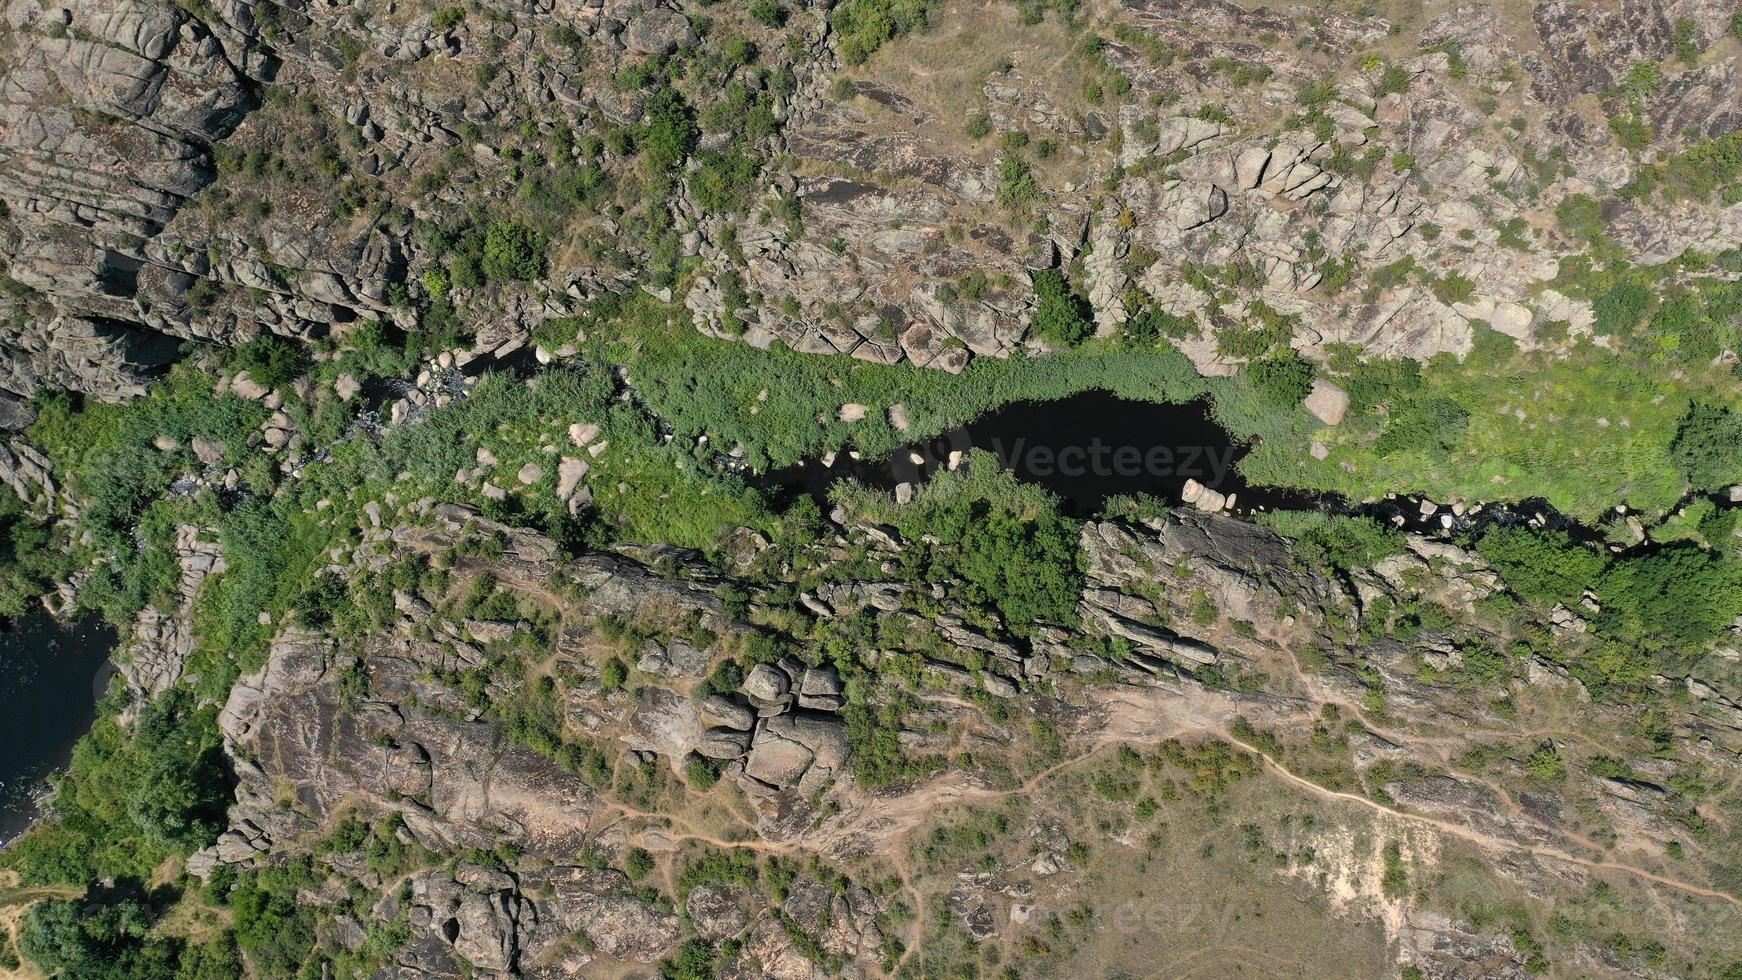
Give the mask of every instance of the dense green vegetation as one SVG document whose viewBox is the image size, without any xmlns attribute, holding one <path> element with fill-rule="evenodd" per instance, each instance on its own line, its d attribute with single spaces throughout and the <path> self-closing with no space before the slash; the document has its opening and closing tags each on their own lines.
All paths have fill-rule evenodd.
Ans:
<svg viewBox="0 0 1742 980">
<path fill-rule="evenodd" d="M 261 406 L 233 396 L 213 397 L 211 378 L 189 363 L 176 368 L 144 398 L 130 404 L 78 403 L 68 395 L 50 395 L 40 400 L 38 418 L 28 431 L 31 440 L 47 454 L 72 490 L 88 501 L 78 523 L 85 539 L 73 555 L 81 564 L 96 563 L 81 600 L 119 622 L 172 588 L 177 570 L 159 547 L 139 548 L 139 537 L 156 545 L 172 535 L 177 504 L 162 497 L 174 479 L 201 466 L 190 445 L 197 436 L 226 445 L 226 460 L 243 461 L 247 436 L 266 415 Z"/>
<path fill-rule="evenodd" d="M 125 730 L 113 717 L 103 717 L 75 749 L 71 769 L 57 779 L 56 817 L 45 822 L 3 856 L 5 864 L 18 870 L 28 884 L 80 884 L 106 877 L 146 878 L 168 854 L 187 854 L 214 841 L 221 829 L 229 795 L 228 767 L 219 745 L 215 706 L 196 707 L 191 690 L 180 687 L 141 708 L 134 728 Z"/>
<path fill-rule="evenodd" d="M 940 472 L 905 505 L 894 508 L 886 498 L 849 490 L 842 497 L 853 508 L 875 511 L 895 525 L 911 543 L 900 556 L 903 570 L 918 583 L 958 583 L 956 599 L 996 609 L 1006 629 L 1025 635 L 1037 623 L 1070 624 L 1081 589 L 1077 565 L 1077 525 L 1059 514 L 1056 500 L 1040 488 L 1024 483 L 1000 468 L 992 455 L 975 450 L 959 472 Z"/>
<path fill-rule="evenodd" d="M 35 518 L 10 488 L 0 486 L 0 620 L 19 616 L 34 610 L 38 598 L 71 571 L 64 548 L 56 539 L 55 528 Z"/>
<path fill-rule="evenodd" d="M 1087 302 L 1071 290 L 1070 285 L 1061 272 L 1054 268 L 1033 272 L 1032 279 L 1037 305 L 1033 313 L 1032 326 L 1038 336 L 1054 347 L 1070 347 L 1080 343 L 1093 333 L 1092 310 Z"/>
<path fill-rule="evenodd" d="M 130 897 L 104 902 L 52 899 L 33 905 L 21 924 L 18 941 L 21 952 L 48 975 L 83 980 L 225 980 L 244 975 L 235 943 L 226 936 L 200 945 L 190 945 L 182 938 L 155 936 L 149 932 L 158 911 L 149 902 Z"/>
<path fill-rule="evenodd" d="M 1714 491 L 1742 482 L 1742 417 L 1727 409 L 1697 402 L 1692 405 L 1680 423 L 1671 449 L 1672 457 L 1696 490 Z"/>
<path fill-rule="evenodd" d="M 1742 252 L 1713 256 L 1688 255 L 1662 266 L 1638 269 L 1604 257 L 1601 222 L 1589 222 L 1574 201 L 1561 215 L 1600 240 L 1593 254 L 1563 260 L 1556 290 L 1593 303 L 1604 346 L 1567 334 L 1565 324 L 1544 326 L 1544 337 L 1566 343 L 1566 350 L 1522 350 L 1509 338 L 1478 324 L 1474 351 L 1461 361 L 1444 355 L 1425 365 L 1355 358 L 1353 351 L 1334 353 L 1327 368 L 1352 396 L 1349 414 L 1340 426 L 1309 435 L 1331 449 L 1326 460 L 1306 459 L 1306 442 L 1268 440 L 1243 462 L 1243 472 L 1264 482 L 1322 487 L 1358 497 L 1412 489 L 1435 499 L 1545 499 L 1565 513 L 1595 521 L 1618 502 L 1659 518 L 1681 500 L 1688 488 L 1715 489 L 1734 471 L 1738 438 L 1721 413 L 1737 406 L 1734 379 L 1719 355 L 1742 341 L 1742 288 L 1723 277 L 1704 274 L 1742 263 Z"/>
<path fill-rule="evenodd" d="M 841 36 L 840 53 L 848 64 L 861 64 L 886 41 L 911 32 L 923 30 L 929 25 L 933 4 L 930 0 L 848 0 L 834 8 L 830 15 L 831 24 Z"/>
<path fill-rule="evenodd" d="M 1258 520 L 1281 534 L 1294 540 L 1298 557 L 1309 566 L 1324 566 L 1343 571 L 1370 567 L 1386 557 L 1402 553 L 1404 549 L 1404 534 L 1371 518 L 1328 515 L 1319 512 L 1269 511 L 1259 515 Z"/>
<path fill-rule="evenodd" d="M 1476 550 L 1500 573 L 1507 587 L 1524 599 L 1544 607 L 1558 603 L 1589 619 L 1597 641 L 1581 660 L 1571 665 L 1595 690 L 1638 689 L 1650 672 L 1683 673 L 1697 661 L 1712 640 L 1742 613 L 1742 563 L 1725 554 L 1679 543 L 1643 553 L 1612 555 L 1575 541 L 1566 533 L 1514 527 L 1492 529 L 1476 542 Z"/>
<path fill-rule="evenodd" d="M 1208 396 L 1219 421 L 1239 438 L 1295 441 L 1311 432 L 1311 417 L 1294 405 L 1281 405 L 1259 393 L 1250 377 L 1202 378 L 1180 352 L 1159 339 L 1151 347 L 1133 348 L 1116 340 L 1091 339 L 1075 348 L 1044 357 L 977 358 L 959 376 L 905 364 L 883 365 L 851 358 L 804 355 L 776 345 L 767 351 L 703 336 L 672 306 L 637 292 L 603 302 L 583 317 L 545 324 L 539 338 L 554 348 L 582 330 L 597 342 L 596 360 L 627 365 L 637 396 L 675 431 L 680 445 L 707 434 L 707 446 L 696 451 L 700 461 L 735 445 L 744 447 L 743 462 L 756 469 L 794 464 L 806 457 L 851 446 L 878 455 L 920 436 L 943 431 L 1015 400 L 1051 400 L 1098 388 L 1135 400 L 1181 403 Z M 841 421 L 838 409 L 848 403 L 866 405 L 868 415 L 858 422 Z M 910 427 L 902 431 L 889 422 L 888 408 L 902 405 Z"/>
</svg>

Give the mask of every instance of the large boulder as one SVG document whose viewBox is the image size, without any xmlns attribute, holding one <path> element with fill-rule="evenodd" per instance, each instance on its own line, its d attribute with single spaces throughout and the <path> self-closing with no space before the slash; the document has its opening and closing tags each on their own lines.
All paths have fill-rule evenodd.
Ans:
<svg viewBox="0 0 1742 980">
<path fill-rule="evenodd" d="M 652 55 L 670 55 L 679 49 L 695 45 L 699 40 L 689 21 L 683 14 L 665 7 L 651 6 L 630 22 L 623 31 L 622 39 L 626 47 L 635 52 Z"/>
<path fill-rule="evenodd" d="M 749 925 L 750 893 L 742 887 L 722 884 L 705 884 L 694 888 L 686 902 L 685 909 L 699 936 L 711 942 L 736 936 Z"/>
<path fill-rule="evenodd" d="M 746 775 L 764 784 L 779 789 L 794 787 L 807 791 L 818 788 L 838 774 L 851 749 L 844 724 L 837 716 L 800 712 L 765 719 L 757 732 L 744 768 Z"/>
<path fill-rule="evenodd" d="M 697 744 L 703 731 L 695 706 L 689 698 L 672 690 L 649 685 L 640 689 L 638 702 L 629 719 L 630 731 L 623 738 L 632 748 L 654 752 L 671 760 L 674 766 Z"/>
<path fill-rule="evenodd" d="M 522 886 L 533 892 L 550 894 L 549 909 L 556 923 L 567 933 L 583 932 L 594 944 L 599 954 L 616 959 L 647 963 L 656 961 L 678 942 L 682 935 L 678 917 L 647 904 L 635 895 L 627 877 L 616 870 L 558 866 L 526 873 Z"/>
</svg>

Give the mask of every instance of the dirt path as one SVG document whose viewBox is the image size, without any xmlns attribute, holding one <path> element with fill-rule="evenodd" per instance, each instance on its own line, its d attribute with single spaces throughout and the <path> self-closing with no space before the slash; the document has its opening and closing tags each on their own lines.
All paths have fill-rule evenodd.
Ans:
<svg viewBox="0 0 1742 980">
<path fill-rule="evenodd" d="M 1396 819 L 1428 826 L 1488 849 L 1520 851 L 1566 863 L 1594 869 L 1619 871 L 1661 885 L 1742 908 L 1742 900 L 1731 894 L 1665 876 L 1622 862 L 1583 858 L 1558 848 L 1523 844 L 1498 838 L 1465 825 L 1428 816 L 1405 813 L 1359 795 L 1327 788 L 1296 774 L 1252 745 L 1224 732 L 1221 737 L 1262 759 L 1267 766 L 1287 782 L 1322 797 L 1350 802 Z"/>
</svg>

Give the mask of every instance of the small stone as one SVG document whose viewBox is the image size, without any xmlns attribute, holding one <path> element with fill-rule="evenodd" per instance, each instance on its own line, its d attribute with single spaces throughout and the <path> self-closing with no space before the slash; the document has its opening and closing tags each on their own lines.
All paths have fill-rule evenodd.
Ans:
<svg viewBox="0 0 1742 980">
<path fill-rule="evenodd" d="M 530 486 L 538 482 L 543 476 L 543 470 L 535 463 L 527 463 L 518 471 L 517 478 L 522 485 Z"/>
</svg>

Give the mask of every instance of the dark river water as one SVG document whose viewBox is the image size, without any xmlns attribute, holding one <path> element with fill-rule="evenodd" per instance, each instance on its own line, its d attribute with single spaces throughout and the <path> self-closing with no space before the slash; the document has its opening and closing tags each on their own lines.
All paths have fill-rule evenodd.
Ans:
<svg viewBox="0 0 1742 980">
<path fill-rule="evenodd" d="M 18 619 L 0 634 L 0 842 L 9 841 L 28 825 L 36 814 L 33 797 L 47 775 L 68 762 L 74 743 L 89 730 L 95 716 L 95 705 L 113 669 L 107 661 L 116 641 L 115 632 L 95 618 L 63 625 L 44 613 L 35 613 Z"/>
<path fill-rule="evenodd" d="M 1354 502 L 1333 493 L 1249 484 L 1236 467 L 1252 446 L 1234 439 L 1213 419 L 1208 402 L 1158 403 L 1129 400 L 1095 389 L 1054 401 L 1009 403 L 941 436 L 907 445 L 885 456 L 856 459 L 847 452 L 809 459 L 798 465 L 747 477 L 753 484 L 783 497 L 806 493 L 826 505 L 829 488 L 847 477 L 868 486 L 890 491 L 902 483 L 921 484 L 956 454 L 985 449 L 1017 477 L 1044 487 L 1060 499 L 1063 512 L 1085 518 L 1096 516 L 1112 496 L 1146 494 L 1178 506 L 1189 479 L 1228 497 L 1228 511 L 1245 516 L 1272 509 L 1366 516 L 1411 532 L 1440 535 L 1476 532 L 1489 526 L 1527 523 L 1566 530 L 1596 544 L 1604 535 L 1560 515 L 1542 499 L 1482 504 L 1456 514 L 1407 494 Z"/>
<path fill-rule="evenodd" d="M 951 453 L 978 449 L 988 451 L 1019 478 L 1041 485 L 1061 498 L 1067 511 L 1084 516 L 1096 513 L 1112 495 L 1145 493 L 1177 503 L 1189 478 L 1220 493 L 1236 495 L 1236 509 L 1319 506 L 1319 495 L 1247 485 L 1235 467 L 1250 447 L 1235 441 L 1215 422 L 1205 401 L 1171 404 L 1130 401 L 1097 389 L 1054 401 L 1011 403 L 938 437 L 898 449 L 884 458 L 854 460 L 847 452 L 767 473 L 757 481 L 763 485 L 820 496 L 837 480 L 849 476 L 866 485 L 889 490 L 904 482 L 920 483 L 949 461 Z"/>
</svg>

